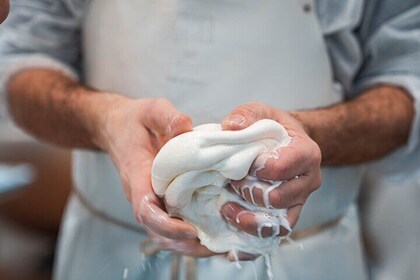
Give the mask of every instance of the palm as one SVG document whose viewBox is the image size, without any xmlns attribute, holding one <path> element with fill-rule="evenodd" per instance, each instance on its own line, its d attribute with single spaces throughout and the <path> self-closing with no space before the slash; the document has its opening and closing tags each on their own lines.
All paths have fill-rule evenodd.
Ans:
<svg viewBox="0 0 420 280">
<path fill-rule="evenodd" d="M 122 181 L 125 194 L 131 203 L 138 222 L 156 234 L 170 239 L 196 238 L 196 232 L 193 226 L 183 221 L 169 217 L 165 210 L 163 202 L 154 194 L 151 183 L 151 168 L 155 157 L 160 148 L 171 138 L 181 133 L 191 130 L 191 120 L 187 116 L 176 111 L 167 100 L 153 100 L 143 99 L 129 102 L 117 107 L 110 115 L 108 129 L 109 133 L 107 150 L 118 170 Z"/>
</svg>

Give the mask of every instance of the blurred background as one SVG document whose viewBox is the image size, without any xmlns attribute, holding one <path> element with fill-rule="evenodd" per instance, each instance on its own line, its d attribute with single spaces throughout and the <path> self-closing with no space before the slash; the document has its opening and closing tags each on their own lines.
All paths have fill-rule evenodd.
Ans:
<svg viewBox="0 0 420 280">
<path fill-rule="evenodd" d="M 51 279 L 51 271 L 53 262 L 55 246 L 61 217 L 71 185 L 71 156 L 69 151 L 56 148 L 40 143 L 16 128 L 13 124 L 0 114 L 0 276 L 1 280 Z"/>
</svg>

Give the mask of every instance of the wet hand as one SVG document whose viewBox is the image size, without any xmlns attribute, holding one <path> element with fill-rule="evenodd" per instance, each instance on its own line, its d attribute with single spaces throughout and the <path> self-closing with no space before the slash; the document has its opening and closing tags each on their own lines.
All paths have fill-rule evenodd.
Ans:
<svg viewBox="0 0 420 280">
<path fill-rule="evenodd" d="M 261 103 L 250 103 L 238 107 L 222 121 L 223 130 L 238 130 L 246 128 L 255 122 L 262 119 L 272 119 L 283 125 L 292 139 L 288 146 L 279 148 L 275 151 L 265 152 L 259 155 L 251 167 L 250 174 L 260 179 L 255 182 L 258 186 L 250 186 L 242 180 L 231 182 L 230 190 L 240 196 L 245 200 L 255 205 L 268 208 L 287 209 L 287 218 L 292 228 L 298 220 L 301 210 L 309 195 L 321 185 L 321 153 L 319 147 L 309 136 L 301 123 L 290 114 Z M 227 221 L 235 227 L 250 234 L 258 236 L 258 224 L 255 217 L 262 213 L 253 213 L 236 203 L 230 202 L 222 207 L 221 212 Z M 262 231 L 262 237 L 271 236 L 279 230 L 275 228 L 265 227 Z M 270 188 L 271 184 L 270 181 L 284 181 L 275 188 Z M 279 232 L 282 236 L 288 233 L 288 229 L 281 227 Z M 270 187 L 269 193 L 266 192 Z"/>
<path fill-rule="evenodd" d="M 171 103 L 164 99 L 144 99 L 134 100 L 126 98 L 121 98 L 108 111 L 104 112 L 104 120 L 101 130 L 102 148 L 107 151 L 116 166 L 121 178 L 125 195 L 132 205 L 134 213 L 138 223 L 157 235 L 167 238 L 178 240 L 194 240 L 198 237 L 194 226 L 184 221 L 171 217 L 166 213 L 163 201 L 154 194 L 152 187 L 150 174 L 153 161 L 160 148 L 170 139 L 184 132 L 189 131 L 193 128 L 189 117 L 177 111 Z"/>
</svg>

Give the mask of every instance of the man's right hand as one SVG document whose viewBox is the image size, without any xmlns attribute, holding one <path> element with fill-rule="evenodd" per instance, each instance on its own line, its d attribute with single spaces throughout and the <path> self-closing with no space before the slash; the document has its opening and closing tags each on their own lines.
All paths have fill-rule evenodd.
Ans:
<svg viewBox="0 0 420 280">
<path fill-rule="evenodd" d="M 164 99 L 143 99 L 135 100 L 115 95 L 115 100 L 104 113 L 98 132 L 99 136 L 96 140 L 98 146 L 108 152 L 117 168 L 121 178 L 125 195 L 132 205 L 135 216 L 140 224 L 157 235 L 171 239 L 193 239 L 197 238 L 196 230 L 191 224 L 175 218 L 171 218 L 165 211 L 164 202 L 153 193 L 150 174 L 153 161 L 160 148 L 170 139 L 175 136 L 192 129 L 191 119 L 186 115 L 178 112 L 170 102 Z"/>
</svg>

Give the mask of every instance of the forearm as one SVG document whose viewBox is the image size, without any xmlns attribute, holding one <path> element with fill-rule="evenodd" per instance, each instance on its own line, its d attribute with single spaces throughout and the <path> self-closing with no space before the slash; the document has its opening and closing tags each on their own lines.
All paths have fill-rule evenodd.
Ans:
<svg viewBox="0 0 420 280">
<path fill-rule="evenodd" d="M 20 72 L 13 76 L 8 85 L 7 95 L 9 110 L 16 123 L 22 128 L 39 139 L 67 147 L 77 147 L 97 149 L 102 147 L 100 130 L 106 120 L 104 112 L 111 106 L 115 106 L 123 97 L 112 94 L 99 93 L 86 87 L 56 71 L 36 69 L 31 69 Z"/>
<path fill-rule="evenodd" d="M 366 91 L 356 99 L 326 108 L 305 111 L 293 112 L 292 114 L 303 123 L 308 133 L 320 147 L 323 159 L 323 165 L 335 165 L 356 164 L 376 159 L 392 151 L 407 142 L 414 113 L 412 98 L 404 91 L 394 87 L 382 86 Z"/>
</svg>

